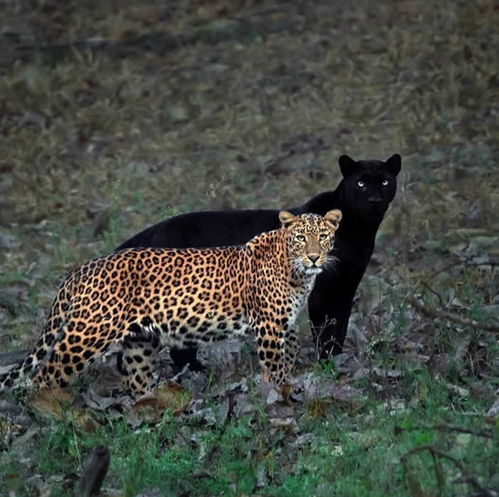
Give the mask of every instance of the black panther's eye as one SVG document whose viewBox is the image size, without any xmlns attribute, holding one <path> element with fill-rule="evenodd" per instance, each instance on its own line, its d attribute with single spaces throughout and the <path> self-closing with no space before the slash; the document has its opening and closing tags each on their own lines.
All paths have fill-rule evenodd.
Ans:
<svg viewBox="0 0 499 497">
<path fill-rule="evenodd" d="M 360 180 L 358 181 L 357 182 L 358 187 L 362 188 L 365 187 L 365 182 Z"/>
<path fill-rule="evenodd" d="M 383 180 L 381 184 L 383 185 L 381 186 L 387 186 L 389 182 L 389 181 L 385 179 L 386 180 Z"/>
</svg>

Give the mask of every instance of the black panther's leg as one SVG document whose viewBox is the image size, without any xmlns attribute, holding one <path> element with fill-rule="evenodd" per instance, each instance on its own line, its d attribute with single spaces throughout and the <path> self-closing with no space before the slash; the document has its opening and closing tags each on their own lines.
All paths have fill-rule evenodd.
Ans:
<svg viewBox="0 0 499 497">
<path fill-rule="evenodd" d="M 327 359 L 334 355 L 341 354 L 347 330 L 355 289 L 352 288 L 336 274 L 323 273 L 317 278 L 315 286 L 309 298 L 308 303 L 309 317 L 311 322 L 313 335 L 316 342 L 320 359 Z"/>
<path fill-rule="evenodd" d="M 197 348 L 186 348 L 182 349 L 180 348 L 172 347 L 170 350 L 170 355 L 175 364 L 177 370 L 180 371 L 188 364 L 191 371 L 202 371 L 206 368 L 197 359 Z"/>
</svg>

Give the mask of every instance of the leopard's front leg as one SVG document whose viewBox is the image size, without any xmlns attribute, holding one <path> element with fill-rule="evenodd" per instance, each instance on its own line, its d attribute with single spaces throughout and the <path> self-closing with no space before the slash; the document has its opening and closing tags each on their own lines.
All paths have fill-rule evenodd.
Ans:
<svg viewBox="0 0 499 497">
<path fill-rule="evenodd" d="M 297 356 L 298 358 L 299 348 L 298 335 L 296 329 L 293 327 L 288 330 L 285 335 L 284 340 L 284 361 L 286 373 L 289 378 L 296 362 Z"/>
<path fill-rule="evenodd" d="M 271 321 L 260 322 L 255 325 L 256 330 L 257 348 L 259 360 L 262 371 L 262 379 L 265 381 L 271 381 L 281 386 L 288 383 L 288 377 L 290 366 L 286 364 L 286 356 L 284 344 L 284 340 L 287 330 L 276 323 Z"/>
</svg>

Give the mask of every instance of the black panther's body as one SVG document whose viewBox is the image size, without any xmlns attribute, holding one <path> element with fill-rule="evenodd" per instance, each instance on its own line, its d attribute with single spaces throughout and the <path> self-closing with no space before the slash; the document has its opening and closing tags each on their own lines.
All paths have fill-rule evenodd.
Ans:
<svg viewBox="0 0 499 497">
<path fill-rule="evenodd" d="M 401 167 L 401 158 L 397 153 L 385 162 L 372 160 L 356 161 L 347 156 L 340 156 L 339 163 L 343 178 L 335 190 L 319 194 L 301 206 L 288 210 L 295 214 L 310 212 L 322 215 L 332 209 L 340 209 L 344 216 L 337 232 L 333 254 L 338 259 L 334 268 L 319 275 L 308 303 L 309 317 L 312 324 L 312 331 L 318 342 L 320 358 L 325 359 L 342 351 L 354 296 L 374 248 L 376 233 L 386 211 L 396 192 L 396 179 Z M 279 228 L 278 210 L 236 210 L 196 212 L 177 216 L 161 222 L 148 228 L 126 241 L 117 248 L 144 247 L 195 248 L 243 244 L 259 233 Z M 197 349 L 171 349 L 171 355 L 177 366 L 182 367 L 189 362 L 191 369 L 199 369 L 202 365 L 196 360 Z"/>
</svg>

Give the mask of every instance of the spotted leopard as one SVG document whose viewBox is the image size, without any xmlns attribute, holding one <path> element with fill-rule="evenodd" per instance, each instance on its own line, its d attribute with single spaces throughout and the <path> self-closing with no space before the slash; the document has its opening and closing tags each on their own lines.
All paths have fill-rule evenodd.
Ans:
<svg viewBox="0 0 499 497">
<path fill-rule="evenodd" d="M 149 391 L 155 384 L 155 366 L 158 350 L 167 345 L 188 347 L 223 339 L 229 335 L 252 331 L 255 335 L 263 379 L 283 386 L 287 382 L 298 351 L 294 323 L 313 287 L 316 276 L 331 262 L 330 254 L 334 241 L 334 235 L 342 216 L 340 210 L 331 210 L 324 217 L 314 214 L 294 215 L 286 211 L 280 211 L 281 229 L 260 234 L 244 245 L 209 249 L 127 249 L 88 262 L 68 276 L 59 288 L 43 331 L 30 354 L 0 379 L 0 391 L 26 382 L 40 388 L 57 385 L 65 386 L 94 359 L 118 346 L 121 359 L 119 363 L 125 388 L 135 396 Z"/>
</svg>

